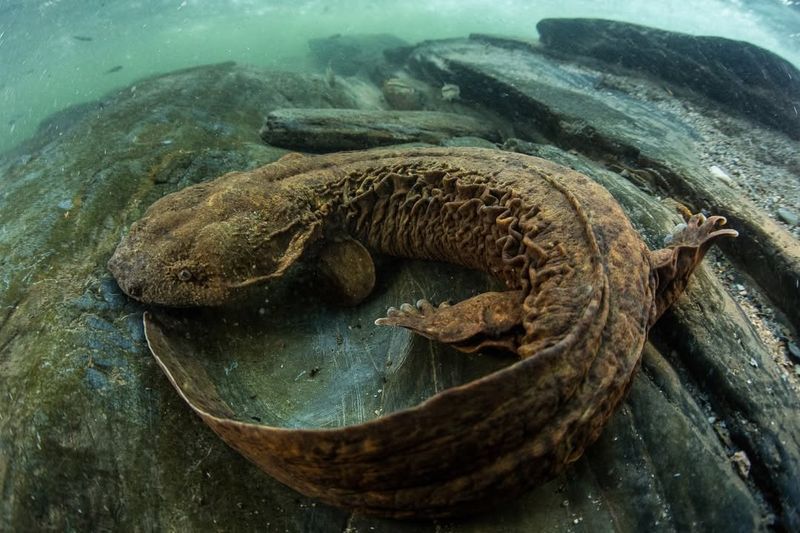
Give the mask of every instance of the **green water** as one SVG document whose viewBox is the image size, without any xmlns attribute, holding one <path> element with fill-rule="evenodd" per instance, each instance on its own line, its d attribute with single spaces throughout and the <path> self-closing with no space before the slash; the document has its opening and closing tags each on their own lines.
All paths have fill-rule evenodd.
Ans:
<svg viewBox="0 0 800 533">
<path fill-rule="evenodd" d="M 0 153 L 32 135 L 43 118 L 70 105 L 93 100 L 146 76 L 186 67 L 231 60 L 275 69 L 300 70 L 310 69 L 307 39 L 335 34 L 391 33 L 410 42 L 426 39 L 463 36 L 475 31 L 536 39 L 535 22 L 546 17 L 599 17 L 616 19 L 697 34 L 711 34 L 746 40 L 781 54 L 796 64 L 800 64 L 800 12 L 780 0 L 757 2 L 702 0 L 690 3 L 678 1 L 649 2 L 637 1 L 548 0 L 535 2 L 521 0 L 475 1 L 438 0 L 397 2 L 379 1 L 343 1 L 149 0 L 138 2 L 114 0 L 60 0 L 30 1 L 0 0 Z"/>
</svg>

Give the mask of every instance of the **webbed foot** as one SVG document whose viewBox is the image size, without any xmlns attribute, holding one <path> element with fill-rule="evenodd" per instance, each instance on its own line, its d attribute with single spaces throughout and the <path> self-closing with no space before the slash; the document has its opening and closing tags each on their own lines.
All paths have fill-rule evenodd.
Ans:
<svg viewBox="0 0 800 533">
<path fill-rule="evenodd" d="M 492 348 L 516 353 L 522 326 L 522 291 L 507 291 L 483 293 L 453 305 L 444 303 L 436 307 L 426 300 L 419 300 L 416 305 L 404 304 L 397 308 L 389 308 L 387 316 L 376 320 L 375 325 L 399 326 L 441 343 L 449 344 L 460 351 L 473 352 L 487 348 Z"/>
<path fill-rule="evenodd" d="M 724 216 L 715 215 L 707 218 L 702 214 L 698 213 L 690 217 L 686 223 L 679 224 L 673 229 L 672 233 L 665 238 L 665 245 L 670 247 L 685 246 L 695 246 L 700 247 L 707 242 L 719 236 L 738 236 L 738 231 L 728 228 L 720 228 L 726 224 L 727 220 Z"/>
<path fill-rule="evenodd" d="M 665 248 L 651 252 L 651 262 L 657 285 L 655 297 L 656 302 L 649 322 L 653 324 L 684 290 L 692 273 L 702 260 L 709 247 L 720 237 L 737 237 L 738 231 L 727 228 L 720 228 L 727 222 L 724 216 L 711 216 L 707 218 L 700 213 L 691 216 L 685 224 L 679 224 L 665 240 Z"/>
</svg>

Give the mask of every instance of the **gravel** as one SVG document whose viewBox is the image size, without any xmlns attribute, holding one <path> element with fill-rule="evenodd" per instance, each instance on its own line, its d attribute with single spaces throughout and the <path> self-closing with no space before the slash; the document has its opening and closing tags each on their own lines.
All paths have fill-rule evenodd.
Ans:
<svg viewBox="0 0 800 533">
<path fill-rule="evenodd" d="M 711 248 L 706 257 L 716 275 L 720 278 L 730 294 L 748 318 L 755 331 L 782 372 L 782 378 L 800 395 L 800 350 L 797 337 L 791 326 L 786 323 L 757 285 L 735 268 L 717 248 Z M 798 349 L 798 357 L 794 359 L 791 349 Z"/>
<path fill-rule="evenodd" d="M 718 109 L 719 104 L 707 103 L 701 96 L 693 97 L 677 96 L 667 88 L 657 82 L 649 84 L 640 79 L 606 73 L 604 82 L 614 88 L 650 102 L 661 110 L 673 115 L 696 131 L 699 137 L 695 145 L 702 165 L 720 181 L 720 187 L 728 186 L 738 190 L 760 208 L 790 231 L 796 238 L 800 239 L 800 226 L 797 221 L 800 210 L 800 143 L 784 134 L 751 122 L 746 119 L 728 115 Z"/>
</svg>

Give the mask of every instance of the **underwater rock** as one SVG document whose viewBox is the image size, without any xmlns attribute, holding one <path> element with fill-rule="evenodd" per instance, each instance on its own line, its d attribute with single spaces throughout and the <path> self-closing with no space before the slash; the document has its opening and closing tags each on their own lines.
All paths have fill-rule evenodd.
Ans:
<svg viewBox="0 0 800 533">
<path fill-rule="evenodd" d="M 787 350 L 790 357 L 795 363 L 800 363 L 800 346 L 799 346 L 791 341 L 787 343 Z"/>
<path fill-rule="evenodd" d="M 320 69 L 330 66 L 334 73 L 339 76 L 350 76 L 366 71 L 384 62 L 383 51 L 408 45 L 408 43 L 401 39 L 390 34 L 376 34 L 346 35 L 338 34 L 329 37 L 309 40 L 308 44 L 314 61 Z"/>
<path fill-rule="evenodd" d="M 722 104 L 729 110 L 738 112 L 752 119 L 785 132 L 795 139 L 800 139 L 800 122 L 796 113 L 800 104 L 800 71 L 787 61 L 772 52 L 746 42 L 717 37 L 687 35 L 618 21 L 578 18 L 574 19 L 544 19 L 537 23 L 541 44 L 557 53 L 590 57 L 611 65 L 640 71 L 677 85 L 694 90 Z"/>
<path fill-rule="evenodd" d="M 399 78 L 390 78 L 385 81 L 382 86 L 382 93 L 392 109 L 401 110 L 419 110 L 423 108 L 424 104 L 424 93 L 412 83 L 408 80 L 404 80 Z"/>
<path fill-rule="evenodd" d="M 310 501 L 268 477 L 223 444 L 181 401 L 147 352 L 140 323 L 143 307 L 124 297 L 105 269 L 106 262 L 128 226 L 155 200 L 183 186 L 277 160 L 286 150 L 256 143 L 264 114 L 287 107 L 375 107 L 381 88 L 338 76 L 333 87 L 323 77 L 271 72 L 228 64 L 183 70 L 147 79 L 109 95 L 100 104 L 62 113 L 57 134 L 47 128 L 13 153 L 0 157 L 4 186 L 0 201 L 0 407 L 0 530 L 82 529 L 91 530 L 256 530 L 277 527 L 294 531 L 342 530 L 342 525 L 361 530 L 402 531 L 552 530 L 683 531 L 690 529 L 751 531 L 773 526 L 798 530 L 798 399 L 775 377 L 778 371 L 736 305 L 704 266 L 672 312 L 661 320 L 627 400 L 596 444 L 562 476 L 488 514 L 442 523 L 400 523 L 357 516 Z M 398 331 L 370 327 L 379 312 L 410 298 L 458 299 L 493 287 L 483 275 L 427 262 L 381 264 L 376 292 L 360 307 L 334 309 L 316 298 L 314 281 L 300 270 L 292 283 L 259 295 L 254 308 L 227 310 L 248 320 L 216 323 L 218 354 L 200 360 L 222 383 L 223 393 L 254 420 L 273 416 L 287 425 L 322 427 L 364 421 L 385 410 L 415 404 L 439 390 L 477 377 L 509 363 L 488 355 L 464 356 Z M 526 91 L 475 73 L 462 83 L 467 67 L 453 61 L 462 95 L 504 114 L 523 141 L 509 144 L 578 169 L 607 187 L 654 249 L 681 218 L 622 177 L 585 157 L 533 140 L 547 140 L 591 154 L 593 134 L 600 150 L 612 145 L 601 115 L 620 121 L 621 151 L 686 150 L 674 126 L 660 129 L 650 110 L 629 121 L 589 97 L 576 102 L 574 116 L 590 117 L 584 128 L 568 113 L 554 114 Z M 744 450 L 753 465 L 746 484 L 728 457 Z M 537 63 L 505 63 L 504 55 L 489 46 L 490 58 L 523 71 Z M 571 78 L 572 90 L 589 90 L 594 78 Z M 626 127 L 641 127 L 642 138 L 622 136 Z M 731 428 L 732 441 L 718 435 L 720 422 Z M 526 49 L 511 43 L 504 52 L 513 57 Z M 554 96 L 553 85 L 541 84 L 542 95 Z M 465 58 L 472 54 L 470 41 L 463 41 Z M 650 140 L 653 131 L 671 142 Z"/>
<path fill-rule="evenodd" d="M 475 136 L 491 140 L 499 140 L 498 129 L 488 122 L 464 115 L 429 111 L 395 111 L 340 109 L 281 109 L 269 113 L 260 134 L 264 141 L 276 146 L 312 152 L 351 150 L 415 142 L 438 144 L 451 137 Z"/>
<path fill-rule="evenodd" d="M 75 124 L 91 114 L 99 114 L 102 110 L 103 103 L 93 102 L 87 102 L 73 105 L 50 115 L 40 122 L 36 133 L 37 137 L 44 138 L 60 135 L 66 132 Z"/>
<path fill-rule="evenodd" d="M 715 177 L 727 185 L 733 185 L 733 181 L 731 177 L 724 171 L 720 167 L 713 165 L 708 169 L 711 175 Z"/>
</svg>

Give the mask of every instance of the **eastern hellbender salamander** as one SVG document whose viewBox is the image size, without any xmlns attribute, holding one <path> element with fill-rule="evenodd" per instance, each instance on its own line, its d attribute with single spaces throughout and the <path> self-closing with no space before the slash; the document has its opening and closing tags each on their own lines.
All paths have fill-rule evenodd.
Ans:
<svg viewBox="0 0 800 533">
<path fill-rule="evenodd" d="M 223 439 L 270 474 L 299 491 L 329 503 L 387 516 L 442 516 L 475 510 L 555 475 L 578 458 L 596 438 L 632 383 L 649 327 L 682 292 L 691 273 L 715 238 L 737 232 L 720 228 L 725 218 L 694 215 L 665 249 L 650 252 L 610 194 L 586 176 L 545 160 L 496 150 L 435 148 L 341 153 L 315 157 L 290 156 L 256 170 L 237 172 L 173 193 L 154 203 L 124 238 L 108 264 L 124 292 L 143 302 L 168 306 L 216 305 L 228 302 L 247 287 L 277 279 L 300 259 L 325 265 L 326 276 L 345 302 L 353 305 L 368 295 L 374 281 L 371 253 L 446 261 L 485 271 L 504 282 L 509 291 L 484 293 L 451 306 L 435 307 L 424 300 L 389 311 L 379 324 L 402 326 L 466 352 L 489 348 L 514 352 L 520 361 L 502 370 L 466 384 L 444 390 L 419 405 L 361 424 L 335 429 L 283 429 L 236 420 L 208 380 L 174 361 L 154 319 L 145 318 L 150 347 L 182 397 Z"/>
</svg>

